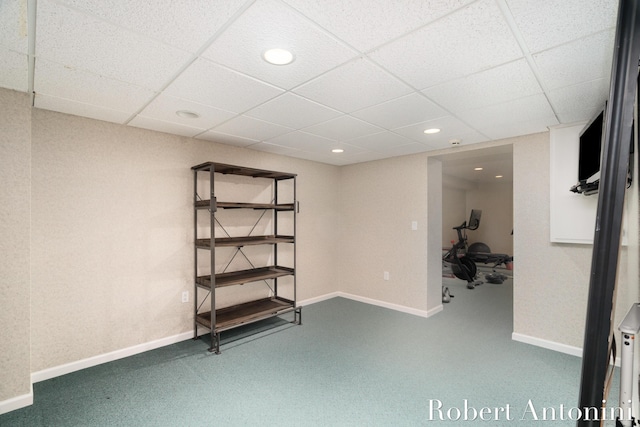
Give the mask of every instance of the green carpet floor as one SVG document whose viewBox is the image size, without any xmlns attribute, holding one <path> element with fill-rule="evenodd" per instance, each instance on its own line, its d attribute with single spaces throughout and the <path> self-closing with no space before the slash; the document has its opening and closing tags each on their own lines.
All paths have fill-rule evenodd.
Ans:
<svg viewBox="0 0 640 427">
<path fill-rule="evenodd" d="M 485 426 L 574 425 L 567 410 L 577 405 L 581 364 L 579 358 L 512 341 L 512 285 L 510 280 L 501 285 L 486 284 L 469 291 L 461 280 L 447 280 L 454 297 L 441 313 L 426 319 L 342 298 L 336 298 L 303 308 L 303 326 L 298 326 L 276 319 L 223 334 L 221 355 L 209 354 L 207 340 L 188 341 L 34 384 L 34 405 L 0 416 L 0 426 L 384 426 L 481 425 Z M 551 419 L 551 408 L 556 411 L 555 420 L 541 421 L 543 408 Z"/>
</svg>

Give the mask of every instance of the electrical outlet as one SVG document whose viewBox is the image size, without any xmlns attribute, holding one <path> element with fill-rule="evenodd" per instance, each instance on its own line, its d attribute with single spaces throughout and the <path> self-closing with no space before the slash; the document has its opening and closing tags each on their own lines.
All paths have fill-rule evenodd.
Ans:
<svg viewBox="0 0 640 427">
<path fill-rule="evenodd" d="M 416 221 L 412 221 L 411 224 L 411 228 L 413 231 L 418 230 L 418 222 Z"/>
<path fill-rule="evenodd" d="M 183 291 L 182 294 L 182 303 L 185 303 L 189 301 L 189 291 Z"/>
<path fill-rule="evenodd" d="M 389 279 L 389 273 L 388 271 L 384 271 L 383 274 L 383 279 L 386 281 L 390 280 Z"/>
</svg>

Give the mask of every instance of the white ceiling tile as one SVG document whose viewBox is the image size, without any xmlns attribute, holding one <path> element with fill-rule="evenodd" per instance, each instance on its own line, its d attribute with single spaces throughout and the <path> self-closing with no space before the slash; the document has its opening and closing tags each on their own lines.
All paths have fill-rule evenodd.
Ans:
<svg viewBox="0 0 640 427">
<path fill-rule="evenodd" d="M 68 67 L 82 69 L 115 79 L 156 90 L 165 85 L 169 80 L 191 56 L 189 53 L 157 42 L 90 16 L 46 0 L 41 0 L 38 4 L 38 12 L 37 16 L 38 30 L 36 34 L 37 56 L 63 64 Z"/>
<path fill-rule="evenodd" d="M 331 149 L 336 148 L 335 146 L 338 142 L 330 139 L 300 131 L 296 131 L 273 138 L 268 141 L 269 143 L 283 147 L 294 148 L 308 152 L 323 153 L 330 153 Z"/>
<path fill-rule="evenodd" d="M 388 156 L 400 156 L 421 153 L 426 152 L 431 150 L 432 148 L 420 143 L 413 142 L 405 145 L 390 147 L 380 151 L 382 153 Z"/>
<path fill-rule="evenodd" d="M 204 129 L 195 128 L 172 122 L 167 122 L 147 117 L 137 116 L 128 123 L 128 125 L 141 128 L 189 137 L 193 137 L 205 131 Z"/>
<path fill-rule="evenodd" d="M 450 139 L 461 139 L 463 145 L 546 130 L 548 126 L 588 119 L 608 95 L 616 6 L 614 0 L 301 0 L 165 0 L 134 2 L 118 0 L 38 0 L 35 78 L 35 107 L 131 125 L 276 154 L 341 165 L 450 147 Z M 27 22 L 27 0 L 0 1 L 0 86 L 28 91 Z M 292 48 L 297 59 L 289 66 L 271 66 L 261 59 L 262 52 L 270 43 Z M 174 115 L 178 109 L 199 112 L 200 118 L 189 120 Z M 424 128 L 441 127 L 440 134 L 424 135 Z M 332 147 L 346 149 L 340 156 L 329 152 Z M 194 56 L 194 52 L 203 52 L 212 59 Z"/>
<path fill-rule="evenodd" d="M 513 178 L 513 154 L 512 145 L 503 145 L 496 147 L 486 148 L 480 151 L 459 151 L 453 154 L 447 154 L 443 159 L 442 171 L 444 175 L 456 177 L 458 182 L 462 179 L 469 183 L 496 183 L 496 175 L 504 176 L 498 182 L 512 182 Z M 474 170 L 479 166 L 483 167 L 483 170 L 479 171 Z"/>
<path fill-rule="evenodd" d="M 285 91 L 223 67 L 204 59 L 198 59 L 192 64 L 165 90 L 166 94 L 229 111 L 241 113 L 283 93 Z"/>
<path fill-rule="evenodd" d="M 558 124 L 558 122 L 552 109 L 543 93 L 525 98 L 518 99 L 513 101 L 458 113 L 459 117 L 481 132 L 495 139 L 497 134 L 496 129 L 503 127 L 508 129 L 509 136 L 514 136 L 512 129 L 517 129 L 519 124 L 528 123 L 529 129 L 533 123 L 537 133 L 548 126 Z M 523 125 L 523 130 L 516 135 L 523 135 L 527 133 Z"/>
<path fill-rule="evenodd" d="M 618 1 L 606 0 L 535 0 L 505 0 L 518 28 L 524 39 L 528 49 L 532 52 L 537 52 L 607 29 L 615 27 L 618 7 Z"/>
<path fill-rule="evenodd" d="M 465 146 L 475 144 L 477 143 L 490 141 L 492 138 L 477 131 L 472 131 L 468 133 L 461 133 L 457 134 L 453 137 L 443 135 L 428 139 L 428 145 L 431 150 L 436 150 L 449 148 L 453 146 L 450 140 L 455 139 L 461 142 L 456 146 Z"/>
<path fill-rule="evenodd" d="M 246 116 L 238 116 L 222 124 L 215 127 L 213 131 L 259 141 L 268 140 L 274 137 L 293 131 L 293 129 Z"/>
<path fill-rule="evenodd" d="M 340 111 L 348 113 L 386 101 L 410 93 L 412 89 L 365 58 L 358 58 L 327 73 L 295 89 L 294 92 Z"/>
<path fill-rule="evenodd" d="M 58 0 L 61 2 L 91 14 L 101 19 L 170 45 L 192 52 L 197 51 L 241 9 L 246 0 L 164 0 L 142 1 L 102 0 Z"/>
<path fill-rule="evenodd" d="M 395 129 L 393 131 L 417 142 L 430 145 L 443 141 L 447 141 L 451 138 L 460 138 L 464 135 L 470 135 L 474 133 L 474 130 L 458 119 L 452 116 L 446 116 Z M 435 128 L 441 129 L 440 133 L 432 134 L 425 134 L 424 129 Z"/>
<path fill-rule="evenodd" d="M 425 27 L 395 41 L 373 52 L 369 56 L 388 70 L 418 89 L 422 89 L 518 59 L 524 56 L 494 0 L 480 0 Z"/>
<path fill-rule="evenodd" d="M 321 153 L 317 153 L 302 151 L 296 151 L 289 155 L 292 157 L 315 162 L 338 166 L 342 165 L 342 158 L 338 155 L 334 154 L 328 155 Z"/>
<path fill-rule="evenodd" d="M 202 56 L 216 62 L 280 87 L 289 89 L 301 84 L 326 71 L 355 57 L 357 53 L 324 32 L 294 11 L 278 2 L 270 0 L 263 0 L 255 3 L 237 20 L 204 52 Z M 293 52 L 295 60 L 289 65 L 280 66 L 267 63 L 262 57 L 263 52 L 272 48 L 284 48 Z"/>
<path fill-rule="evenodd" d="M 261 141 L 251 139 L 209 130 L 208 131 L 197 136 L 196 139 L 201 139 L 224 144 L 237 146 L 242 147 L 246 147 L 260 142 Z"/>
<path fill-rule="evenodd" d="M 138 114 L 141 117 L 179 124 L 185 126 L 206 130 L 224 122 L 236 116 L 237 114 L 209 106 L 174 97 L 168 95 L 160 94 L 143 110 Z M 182 117 L 177 114 L 177 111 L 186 111 L 197 113 L 200 117 L 194 118 Z"/>
<path fill-rule="evenodd" d="M 550 92 L 549 97 L 550 101 L 558 115 L 560 122 L 564 124 L 590 120 L 604 105 L 609 96 L 609 89 L 610 83 L 608 79 L 600 79 L 592 81 L 557 89 Z"/>
<path fill-rule="evenodd" d="M 474 109 L 489 105 L 498 104 L 518 98 L 529 96 L 543 91 L 526 60 L 522 59 L 513 62 L 429 88 L 423 91 L 428 97 L 445 108 L 451 111 Z"/>
<path fill-rule="evenodd" d="M 260 142 L 246 147 L 254 150 L 276 154 L 281 155 L 290 156 L 294 153 L 299 151 L 298 149 L 286 147 L 281 146 L 265 142 Z"/>
<path fill-rule="evenodd" d="M 380 132 L 384 129 L 367 123 L 353 117 L 347 116 L 346 115 L 304 129 L 304 131 L 334 140 L 343 141 L 356 138 L 362 136 Z"/>
<path fill-rule="evenodd" d="M 2 64 L 0 72 L 0 87 L 6 88 L 23 92 L 27 92 L 28 88 L 28 59 L 27 55 L 10 50 L 0 46 L 0 64 Z"/>
<path fill-rule="evenodd" d="M 549 130 L 549 126 L 553 126 L 559 123 L 554 116 L 549 116 L 545 118 L 538 118 L 530 120 L 524 120 L 516 122 L 510 122 L 492 126 L 489 124 L 481 130 L 486 134 L 492 139 L 495 140 L 513 137 L 530 134 L 547 132 Z"/>
<path fill-rule="evenodd" d="M 35 67 L 35 92 L 59 98 L 63 98 L 82 103 L 119 111 L 125 112 L 131 115 L 144 105 L 154 96 L 154 92 L 148 89 L 108 78 L 104 76 L 73 68 L 68 67 L 42 59 L 37 59 Z"/>
<path fill-rule="evenodd" d="M 129 113 L 111 109 L 96 105 L 86 104 L 67 99 L 54 97 L 38 93 L 36 93 L 34 100 L 34 106 L 37 108 L 69 114 L 99 120 L 123 124 L 130 117 Z"/>
<path fill-rule="evenodd" d="M 414 143 L 412 140 L 392 132 L 387 131 L 361 137 L 346 141 L 348 144 L 375 151 L 386 151 L 393 148 Z"/>
<path fill-rule="evenodd" d="M 299 129 L 331 119 L 340 116 L 341 113 L 312 101 L 296 95 L 292 93 L 288 92 L 247 112 L 245 115 L 257 118 L 275 123 L 295 129 Z"/>
<path fill-rule="evenodd" d="M 27 0 L 8 0 L 6 1 L 0 1 L 0 46 L 13 50 L 20 53 L 27 54 L 28 43 L 27 32 Z"/>
<path fill-rule="evenodd" d="M 365 151 L 351 154 L 347 153 L 342 153 L 333 156 L 330 160 L 331 164 L 338 165 L 346 165 L 350 164 L 366 162 L 378 160 L 390 157 L 389 155 L 384 153 L 371 151 Z"/>
<path fill-rule="evenodd" d="M 284 0 L 289 4 L 346 42 L 362 51 L 366 51 L 441 17 L 468 3 L 473 0 L 326 0 L 321 2 L 310 0 Z"/>
<path fill-rule="evenodd" d="M 413 93 L 408 95 L 370 107 L 354 112 L 351 115 L 383 127 L 387 129 L 391 129 L 425 121 L 431 119 L 448 115 L 448 113 L 421 94 L 417 93 Z"/>
<path fill-rule="evenodd" d="M 613 30 L 604 32 L 542 52 L 533 56 L 540 75 L 549 90 L 597 79 L 610 77 L 612 62 L 612 57 L 611 53 L 614 45 L 615 34 Z"/>
</svg>

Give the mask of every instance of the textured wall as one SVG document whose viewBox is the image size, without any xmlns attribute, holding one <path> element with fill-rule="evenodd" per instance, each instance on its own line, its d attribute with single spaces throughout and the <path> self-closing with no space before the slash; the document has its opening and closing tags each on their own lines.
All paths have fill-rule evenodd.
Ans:
<svg viewBox="0 0 640 427">
<path fill-rule="evenodd" d="M 0 343 L 0 401 L 30 393 L 30 356 L 29 351 L 30 305 L 30 273 L 29 268 L 30 246 L 30 165 L 31 155 L 30 140 L 31 124 L 29 98 L 26 94 L 0 89 L 0 166 L 0 243 L 0 252 L 2 256 L 0 263 L 0 324 L 2 329 Z"/>
<path fill-rule="evenodd" d="M 472 209 L 482 209 L 480 227 L 476 230 L 468 232 L 468 243 L 481 242 L 487 244 L 494 253 L 500 253 L 513 254 L 513 237 L 511 233 L 513 226 L 513 193 L 512 182 L 503 183 L 483 184 L 476 190 L 466 192 L 466 217 L 467 221 Z"/>
<path fill-rule="evenodd" d="M 428 214 L 427 259 L 428 264 L 427 277 L 427 310 L 431 310 L 442 306 L 442 263 L 441 259 L 442 253 L 442 225 L 444 216 L 443 207 L 443 188 L 442 161 L 431 158 L 427 159 L 428 168 L 427 176 L 428 182 L 428 195 L 427 199 L 428 205 L 427 216 Z"/>
<path fill-rule="evenodd" d="M 340 241 L 342 290 L 357 295 L 421 310 L 427 310 L 427 222 L 429 218 L 427 212 L 427 157 L 423 155 L 413 155 L 342 167 L 340 197 L 343 215 L 341 223 L 342 237 Z M 418 221 L 418 229 L 412 232 L 411 221 Z M 383 271 L 389 271 L 389 281 L 383 280 Z"/>
<path fill-rule="evenodd" d="M 298 226 L 299 300 L 335 291 L 335 275 L 326 267 L 335 263 L 338 171 L 336 167 L 77 117 L 33 109 L 33 205 L 41 208 L 33 211 L 32 233 L 32 371 L 37 371 L 188 331 L 192 328 L 192 304 L 181 304 L 180 292 L 193 289 L 193 267 L 192 166 L 209 160 L 298 173 L 298 196 L 302 203 Z"/>
<path fill-rule="evenodd" d="M 448 248 L 452 246 L 451 241 L 457 239 L 457 235 L 453 227 L 458 226 L 464 221 L 468 220 L 469 212 L 467 212 L 466 197 L 467 191 L 462 189 L 444 187 L 442 193 L 442 248 Z"/>
<path fill-rule="evenodd" d="M 560 244 L 550 244 L 550 229 L 549 134 L 538 134 L 514 140 L 514 248 L 515 261 L 514 298 L 514 332 L 533 337 L 580 348 L 583 344 L 584 328 L 591 262 L 592 245 Z M 638 293 L 628 282 L 626 273 L 627 263 L 626 248 L 620 256 L 620 273 L 618 277 L 618 298 L 615 328 Z"/>
</svg>

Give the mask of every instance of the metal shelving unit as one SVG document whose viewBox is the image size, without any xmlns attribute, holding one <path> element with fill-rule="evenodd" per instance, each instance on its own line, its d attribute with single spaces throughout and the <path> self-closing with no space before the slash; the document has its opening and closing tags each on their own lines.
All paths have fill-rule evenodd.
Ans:
<svg viewBox="0 0 640 427">
<path fill-rule="evenodd" d="M 194 339 L 198 337 L 198 327 L 204 327 L 210 330 L 212 344 L 209 351 L 220 354 L 220 333 L 239 326 L 291 312 L 295 313 L 293 323 L 301 324 L 301 308 L 296 305 L 295 242 L 296 216 L 296 174 L 277 172 L 211 162 L 207 162 L 192 167 L 194 175 Z M 215 237 L 216 224 L 221 225 L 215 216 L 219 209 L 247 209 L 273 211 L 272 230 L 273 234 L 252 236 Z M 217 201 L 214 190 L 217 174 L 238 175 L 269 180 L 267 184 L 272 187 L 273 203 L 261 203 L 226 201 Z M 216 248 L 230 247 L 242 252 L 242 247 L 269 244 L 272 248 L 273 265 L 255 267 L 251 263 L 251 269 L 214 273 L 216 262 Z M 216 303 L 216 290 L 225 287 L 240 285 L 260 281 L 272 281 L 271 294 L 268 298 L 253 299 L 243 303 L 220 308 Z M 293 180 L 293 203 L 278 203 L 278 183 L 285 180 Z M 278 234 L 278 214 L 282 212 L 290 212 L 293 216 L 293 235 Z M 278 265 L 278 245 L 292 245 L 293 253 L 293 266 Z M 286 298 L 279 293 L 278 278 L 291 276 L 293 280 L 292 298 Z M 210 237 L 198 236 L 198 215 L 208 214 L 209 220 Z M 203 275 L 198 273 L 203 266 L 199 264 L 199 251 L 208 251 L 210 255 L 208 262 L 211 273 Z M 208 179 L 209 193 L 204 199 L 198 192 L 198 179 Z M 199 299 L 199 291 L 206 293 Z"/>
</svg>

